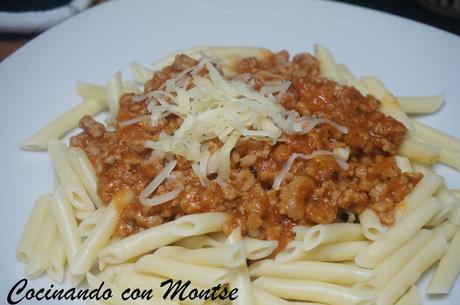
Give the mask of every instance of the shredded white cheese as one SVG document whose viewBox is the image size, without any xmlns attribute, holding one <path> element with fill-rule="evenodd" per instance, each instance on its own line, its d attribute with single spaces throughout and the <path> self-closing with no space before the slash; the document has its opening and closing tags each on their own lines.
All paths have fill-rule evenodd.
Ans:
<svg viewBox="0 0 460 305">
<path fill-rule="evenodd" d="M 153 125 L 157 125 L 162 119 L 171 114 L 181 117 L 183 121 L 180 127 L 171 135 L 161 134 L 159 141 L 146 141 L 145 146 L 157 151 L 174 153 L 194 162 L 192 168 L 204 186 L 209 183 L 207 176 L 214 173 L 218 174 L 219 181 L 227 180 L 230 176 L 230 154 L 240 136 L 269 140 L 273 142 L 280 141 L 282 133 L 291 134 L 305 134 L 319 124 L 330 124 L 342 132 L 346 134 L 347 128 L 330 120 L 321 118 L 300 116 L 295 110 L 286 110 L 279 102 L 289 88 L 291 82 L 281 79 L 262 87 L 258 91 L 253 88 L 250 81 L 250 76 L 240 76 L 232 80 L 226 79 L 223 75 L 217 61 L 203 54 L 197 65 L 181 72 L 173 79 L 167 80 L 160 89 L 135 98 L 139 101 L 149 101 L 148 107 Z M 206 148 L 205 142 L 214 139 L 218 139 L 223 143 L 222 147 L 211 155 Z M 208 70 L 207 74 L 203 75 L 203 69 Z"/>
<path fill-rule="evenodd" d="M 181 184 L 180 184 L 171 191 L 160 195 L 155 196 L 151 198 L 140 198 L 141 203 L 146 206 L 154 206 L 159 205 L 165 203 L 174 199 L 181 193 L 184 188 L 185 187 Z"/>
<path fill-rule="evenodd" d="M 165 167 L 147 186 L 144 190 L 140 193 L 139 198 L 142 204 L 144 199 L 147 199 L 170 174 L 178 162 L 174 160 L 171 160 Z"/>
</svg>

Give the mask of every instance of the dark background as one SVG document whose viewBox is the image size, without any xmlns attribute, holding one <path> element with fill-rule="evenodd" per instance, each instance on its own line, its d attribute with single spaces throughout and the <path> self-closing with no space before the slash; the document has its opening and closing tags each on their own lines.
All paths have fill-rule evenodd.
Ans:
<svg viewBox="0 0 460 305">
<path fill-rule="evenodd" d="M 328 0 L 356 5 L 390 13 L 411 19 L 440 28 L 460 36 L 460 7 L 456 11 L 453 6 L 454 0 Z M 71 2 L 70 0 L 0 0 L 0 11 L 8 11 L 15 12 L 24 11 L 45 10 L 61 6 Z M 37 33 L 27 34 L 0 34 L 0 61 L 7 57 L 11 53 L 37 35 Z M 440 3 L 447 3 L 453 7 L 447 8 L 443 8 L 438 5 Z M 94 0 L 93 3 L 96 4 L 109 0 Z M 287 2 L 289 0 L 278 0 Z M 425 5 L 421 5 L 422 1 Z"/>
<path fill-rule="evenodd" d="M 439 9 L 430 9 L 421 5 L 421 2 L 426 3 L 433 8 L 437 3 L 446 2 L 453 6 L 454 0 L 336 0 L 334 1 L 353 4 L 387 12 L 415 20 L 438 27 L 456 34 L 460 36 L 460 8 L 458 8 L 457 17 L 450 17 L 445 15 L 439 14 Z M 22 11 L 45 10 L 64 5 L 71 2 L 70 0 L 0 0 L 0 11 L 11 11 L 13 12 Z M 453 14 L 454 8 L 444 9 L 444 14 Z"/>
<path fill-rule="evenodd" d="M 448 15 L 454 15 L 455 10 L 452 8 L 447 8 L 443 9 L 439 7 L 436 10 L 436 3 L 440 3 L 443 1 L 437 0 L 424 0 L 426 1 L 420 0 L 334 0 L 337 2 L 347 3 L 370 8 L 386 12 L 404 17 L 437 27 L 456 34 L 460 36 L 460 11 L 457 11 L 457 17 Z M 453 4 L 454 0 L 449 0 L 448 3 Z M 422 2 L 428 4 L 423 7 Z"/>
<path fill-rule="evenodd" d="M 0 11 L 8 11 L 13 12 L 24 11 L 45 10 L 57 7 L 62 6 L 71 2 L 70 0 L 0 0 Z"/>
</svg>

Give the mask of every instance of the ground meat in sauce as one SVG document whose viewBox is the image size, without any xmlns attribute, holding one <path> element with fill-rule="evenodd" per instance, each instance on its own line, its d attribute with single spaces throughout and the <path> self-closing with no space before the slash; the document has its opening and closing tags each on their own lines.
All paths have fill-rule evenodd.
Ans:
<svg viewBox="0 0 460 305">
<path fill-rule="evenodd" d="M 396 165 L 393 155 L 405 137 L 406 129 L 402 124 L 379 111 L 379 101 L 371 96 L 362 96 L 357 90 L 320 77 L 318 60 L 306 53 L 297 55 L 290 61 L 287 51 L 282 51 L 263 60 L 252 58 L 243 59 L 238 66 L 239 73 L 250 73 L 255 80 L 255 89 L 280 78 L 290 80 L 292 84 L 281 102 L 286 109 L 294 109 L 303 115 L 313 115 L 330 119 L 347 127 L 350 132 L 343 134 L 328 124 L 319 125 L 306 135 L 285 135 L 285 140 L 274 145 L 267 142 L 241 138 L 231 154 L 231 176 L 227 186 L 222 188 L 214 181 L 204 188 L 191 170 L 191 163 L 182 157 L 177 157 L 177 165 L 173 172 L 177 179 L 165 182 L 157 190 L 155 194 L 161 194 L 174 189 L 179 181 L 186 187 L 181 195 L 169 202 L 156 207 L 143 207 L 137 198 L 122 210 L 118 228 L 118 235 L 126 236 L 187 214 L 211 211 L 222 211 L 232 214 L 232 221 L 225 225 L 224 231 L 228 233 L 237 225 L 241 226 L 243 234 L 258 238 L 280 241 L 279 250 L 292 238 L 291 227 L 296 224 L 328 223 L 336 221 L 339 212 L 345 210 L 358 213 L 369 207 L 377 213 L 385 224 L 393 223 L 393 209 L 411 190 L 421 178 L 420 173 L 402 173 Z M 153 128 L 149 120 L 123 127 L 119 123 L 148 113 L 146 102 L 132 101 L 133 94 L 125 94 L 120 101 L 120 108 L 115 131 L 110 131 L 87 115 L 79 122 L 83 132 L 71 138 L 71 145 L 84 149 L 95 168 L 98 179 L 98 193 L 105 204 L 109 203 L 117 191 L 128 188 L 139 194 L 164 166 L 169 157 L 144 148 L 143 141 L 158 139 L 160 132 L 171 134 L 182 124 L 180 118 L 169 116 Z M 348 170 L 342 170 L 331 156 L 320 156 L 310 160 L 297 160 L 283 181 L 278 192 L 272 189 L 273 179 L 283 167 L 292 153 L 310 153 L 318 149 L 332 150 L 337 147 L 347 147 L 351 149 Z M 155 73 L 152 79 L 145 84 L 145 92 L 156 90 L 167 80 L 183 70 L 196 65 L 197 61 L 180 54 L 173 64 Z M 210 142 L 208 146 L 218 148 L 219 143 Z"/>
</svg>

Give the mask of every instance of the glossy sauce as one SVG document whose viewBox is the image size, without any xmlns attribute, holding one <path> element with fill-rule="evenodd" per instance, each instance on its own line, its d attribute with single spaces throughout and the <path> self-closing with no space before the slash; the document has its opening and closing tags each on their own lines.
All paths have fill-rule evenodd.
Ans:
<svg viewBox="0 0 460 305">
<path fill-rule="evenodd" d="M 306 135 L 284 135 L 284 140 L 273 145 L 267 142 L 241 138 L 231 155 L 231 176 L 227 186 L 222 188 L 214 181 L 204 188 L 191 169 L 191 163 L 181 157 L 176 157 L 178 163 L 173 173 L 177 179 L 166 181 L 156 190 L 154 196 L 173 190 L 178 182 L 185 186 L 184 191 L 174 200 L 156 207 L 145 207 L 139 203 L 137 196 L 168 162 L 170 157 L 155 153 L 143 146 L 143 142 L 148 139 L 155 140 L 161 131 L 171 134 L 180 126 L 182 120 L 171 115 L 161 122 L 159 126 L 152 127 L 149 120 L 123 127 L 119 123 L 148 113 L 146 101 L 132 101 L 133 94 L 126 94 L 121 98 L 117 129 L 110 133 L 104 126 L 88 117 L 83 118 L 80 124 L 84 131 L 71 139 L 71 145 L 83 148 L 94 165 L 98 179 L 98 194 L 107 205 L 120 189 L 130 189 L 136 194 L 135 198 L 122 209 L 117 234 L 125 236 L 174 219 L 183 215 L 211 211 L 221 211 L 229 213 L 233 216 L 231 221 L 225 225 L 224 231 L 229 234 L 235 226 L 241 226 L 243 234 L 256 238 L 280 241 L 278 251 L 292 238 L 291 227 L 297 224 L 329 223 L 336 221 L 342 210 L 358 213 L 369 207 L 375 210 L 385 224 L 392 224 L 394 207 L 408 194 L 421 178 L 421 174 L 401 173 L 393 157 L 406 134 L 406 129 L 402 124 L 379 111 L 379 101 L 371 96 L 364 97 L 355 88 L 343 86 L 320 77 L 318 61 L 309 54 L 299 54 L 289 61 L 287 52 L 283 51 L 261 61 L 254 58 L 243 59 L 239 66 L 239 72 L 252 74 L 256 88 L 280 78 L 290 80 L 292 84 L 281 102 L 285 108 L 297 110 L 301 115 L 313 115 L 330 119 L 348 128 L 349 133 L 343 134 L 330 124 L 320 124 Z M 272 190 L 273 179 L 283 167 L 292 153 L 309 153 L 321 149 L 332 151 L 335 147 L 347 147 L 351 149 L 348 171 L 343 170 L 331 156 L 322 156 L 309 160 L 296 160 L 289 173 L 283 181 L 279 190 Z M 196 64 L 193 60 L 181 57 L 172 65 L 158 72 L 145 86 L 145 92 L 158 89 L 165 80 L 174 76 L 187 67 Z M 217 149 L 222 143 L 216 141 L 209 143 L 209 147 Z"/>
</svg>

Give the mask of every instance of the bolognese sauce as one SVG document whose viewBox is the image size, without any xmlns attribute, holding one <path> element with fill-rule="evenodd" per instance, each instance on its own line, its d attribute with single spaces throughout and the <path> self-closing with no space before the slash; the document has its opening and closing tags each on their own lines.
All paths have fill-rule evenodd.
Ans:
<svg viewBox="0 0 460 305">
<path fill-rule="evenodd" d="M 279 102 L 287 110 L 294 110 L 303 116 L 312 116 L 327 119 L 346 127 L 349 132 L 343 133 L 331 124 L 319 124 L 306 134 L 283 134 L 281 140 L 274 143 L 241 136 L 230 155 L 230 178 L 223 184 L 213 180 L 207 185 L 203 185 L 192 169 L 192 162 L 181 156 L 162 153 L 145 147 L 144 142 L 150 140 L 156 141 L 164 134 L 172 135 L 181 125 L 183 121 L 179 116 L 170 115 L 162 119 L 154 127 L 151 120 L 143 120 L 127 125 L 122 123 L 149 114 L 148 103 L 131 93 L 122 96 L 115 128 L 111 129 L 87 116 L 80 121 L 81 133 L 71 138 L 70 145 L 82 148 L 87 154 L 95 169 L 98 180 L 98 193 L 104 203 L 108 205 L 118 191 L 129 188 L 137 195 L 131 203 L 120 208 L 118 235 L 125 236 L 173 220 L 183 215 L 212 211 L 228 212 L 233 219 L 225 225 L 224 232 L 229 233 L 235 226 L 240 226 L 243 234 L 256 238 L 279 241 L 278 251 L 292 238 L 291 228 L 295 225 L 332 223 L 338 220 L 338 215 L 343 211 L 358 214 L 368 207 L 375 211 L 383 223 L 388 225 L 393 222 L 393 209 L 410 192 L 422 177 L 421 173 L 402 173 L 395 163 L 394 155 L 407 134 L 404 125 L 379 111 L 380 102 L 372 96 L 364 96 L 354 88 L 321 77 L 319 73 L 319 63 L 314 57 L 306 53 L 297 55 L 291 59 L 285 50 L 262 59 L 246 58 L 239 62 L 236 77 L 251 77 L 254 81 L 253 87 L 256 91 L 266 84 L 280 79 L 290 81 L 290 87 Z M 144 206 L 137 197 L 173 157 L 178 162 L 171 174 L 175 179 L 168 179 L 155 190 L 156 196 L 172 190 L 180 183 L 184 188 L 176 198 L 157 206 Z M 157 90 L 168 80 L 189 68 L 197 65 L 197 61 L 184 55 L 178 55 L 173 64 L 155 73 L 152 79 L 145 84 L 144 94 Z M 348 166 L 344 170 L 331 155 L 321 155 L 310 159 L 298 158 L 293 162 L 278 188 L 273 187 L 274 181 L 293 154 L 309 154 L 319 150 L 333 151 L 338 148 L 349 149 Z M 211 153 L 222 145 L 218 139 L 208 140 L 207 147 Z M 206 73 L 204 68 L 200 73 Z"/>
</svg>

